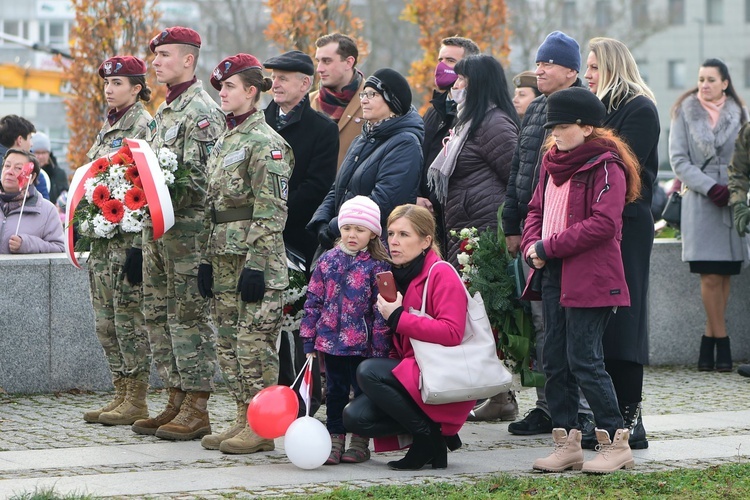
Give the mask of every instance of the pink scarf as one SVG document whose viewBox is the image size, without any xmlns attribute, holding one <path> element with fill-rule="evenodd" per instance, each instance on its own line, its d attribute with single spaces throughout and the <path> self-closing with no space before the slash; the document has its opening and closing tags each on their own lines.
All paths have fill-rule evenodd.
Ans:
<svg viewBox="0 0 750 500">
<path fill-rule="evenodd" d="M 722 93 L 722 97 L 718 100 L 713 102 L 705 101 L 701 95 L 698 91 L 697 97 L 701 105 L 707 112 L 709 116 L 709 120 L 712 128 L 714 128 L 718 122 L 722 108 L 726 101 L 726 95 Z"/>
</svg>

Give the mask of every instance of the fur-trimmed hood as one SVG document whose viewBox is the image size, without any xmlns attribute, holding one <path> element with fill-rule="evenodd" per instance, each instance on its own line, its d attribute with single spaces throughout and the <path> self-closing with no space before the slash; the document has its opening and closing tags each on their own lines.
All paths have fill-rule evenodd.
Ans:
<svg viewBox="0 0 750 500">
<path fill-rule="evenodd" d="M 680 106 L 680 110 L 684 114 L 693 143 L 704 153 L 705 159 L 714 156 L 716 149 L 730 140 L 732 135 L 736 135 L 736 124 L 741 120 L 743 111 L 739 104 L 733 98 L 728 97 L 720 113 L 719 120 L 715 127 L 711 127 L 708 113 L 702 106 L 696 94 L 692 94 L 684 99 Z"/>
</svg>

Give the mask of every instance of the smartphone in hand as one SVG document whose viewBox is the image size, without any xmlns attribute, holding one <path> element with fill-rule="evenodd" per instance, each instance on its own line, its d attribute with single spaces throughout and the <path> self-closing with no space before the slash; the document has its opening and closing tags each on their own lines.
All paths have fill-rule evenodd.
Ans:
<svg viewBox="0 0 750 500">
<path fill-rule="evenodd" d="M 397 297 L 397 291 L 393 275 L 391 271 L 376 273 L 376 281 L 380 295 L 382 295 L 385 300 L 389 302 L 395 302 Z"/>
</svg>

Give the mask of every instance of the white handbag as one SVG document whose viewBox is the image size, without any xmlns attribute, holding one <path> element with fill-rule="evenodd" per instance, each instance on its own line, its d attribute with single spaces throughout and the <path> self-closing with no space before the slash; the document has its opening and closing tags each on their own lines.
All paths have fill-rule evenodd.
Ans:
<svg viewBox="0 0 750 500">
<path fill-rule="evenodd" d="M 473 298 L 466 289 L 468 301 L 465 332 L 461 344 L 457 346 L 446 346 L 436 343 L 410 339 L 420 371 L 420 389 L 423 402 L 427 404 L 441 404 L 474 400 L 491 397 L 502 392 L 509 390 L 512 382 L 512 375 L 497 356 L 495 341 L 481 296 L 478 291 Z M 429 278 L 433 268 L 437 265 L 443 263 L 452 269 L 460 282 L 461 279 L 454 267 L 448 262 L 438 261 L 430 268 L 423 292 L 421 310 L 410 308 L 410 313 L 416 315 L 430 317 L 425 311 Z"/>
</svg>

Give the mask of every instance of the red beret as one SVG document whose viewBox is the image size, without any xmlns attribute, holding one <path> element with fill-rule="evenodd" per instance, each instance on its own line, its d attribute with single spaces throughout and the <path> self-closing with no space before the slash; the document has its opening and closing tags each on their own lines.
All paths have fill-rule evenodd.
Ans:
<svg viewBox="0 0 750 500">
<path fill-rule="evenodd" d="M 156 47 L 169 44 L 184 44 L 194 46 L 200 49 L 201 45 L 201 39 L 199 34 L 192 29 L 178 26 L 166 28 L 166 29 L 152 39 L 149 45 L 151 52 L 155 52 Z"/>
<path fill-rule="evenodd" d="M 254 56 L 249 54 L 241 53 L 226 58 L 220 62 L 214 70 L 210 79 L 212 85 L 216 90 L 221 90 L 220 82 L 240 72 L 250 69 L 261 69 L 261 65 L 258 59 Z"/>
<path fill-rule="evenodd" d="M 127 55 L 129 56 L 115 56 L 104 61 L 100 66 L 98 70 L 99 75 L 103 78 L 113 76 L 144 76 L 147 72 L 147 67 L 144 61 L 136 57 Z"/>
</svg>

